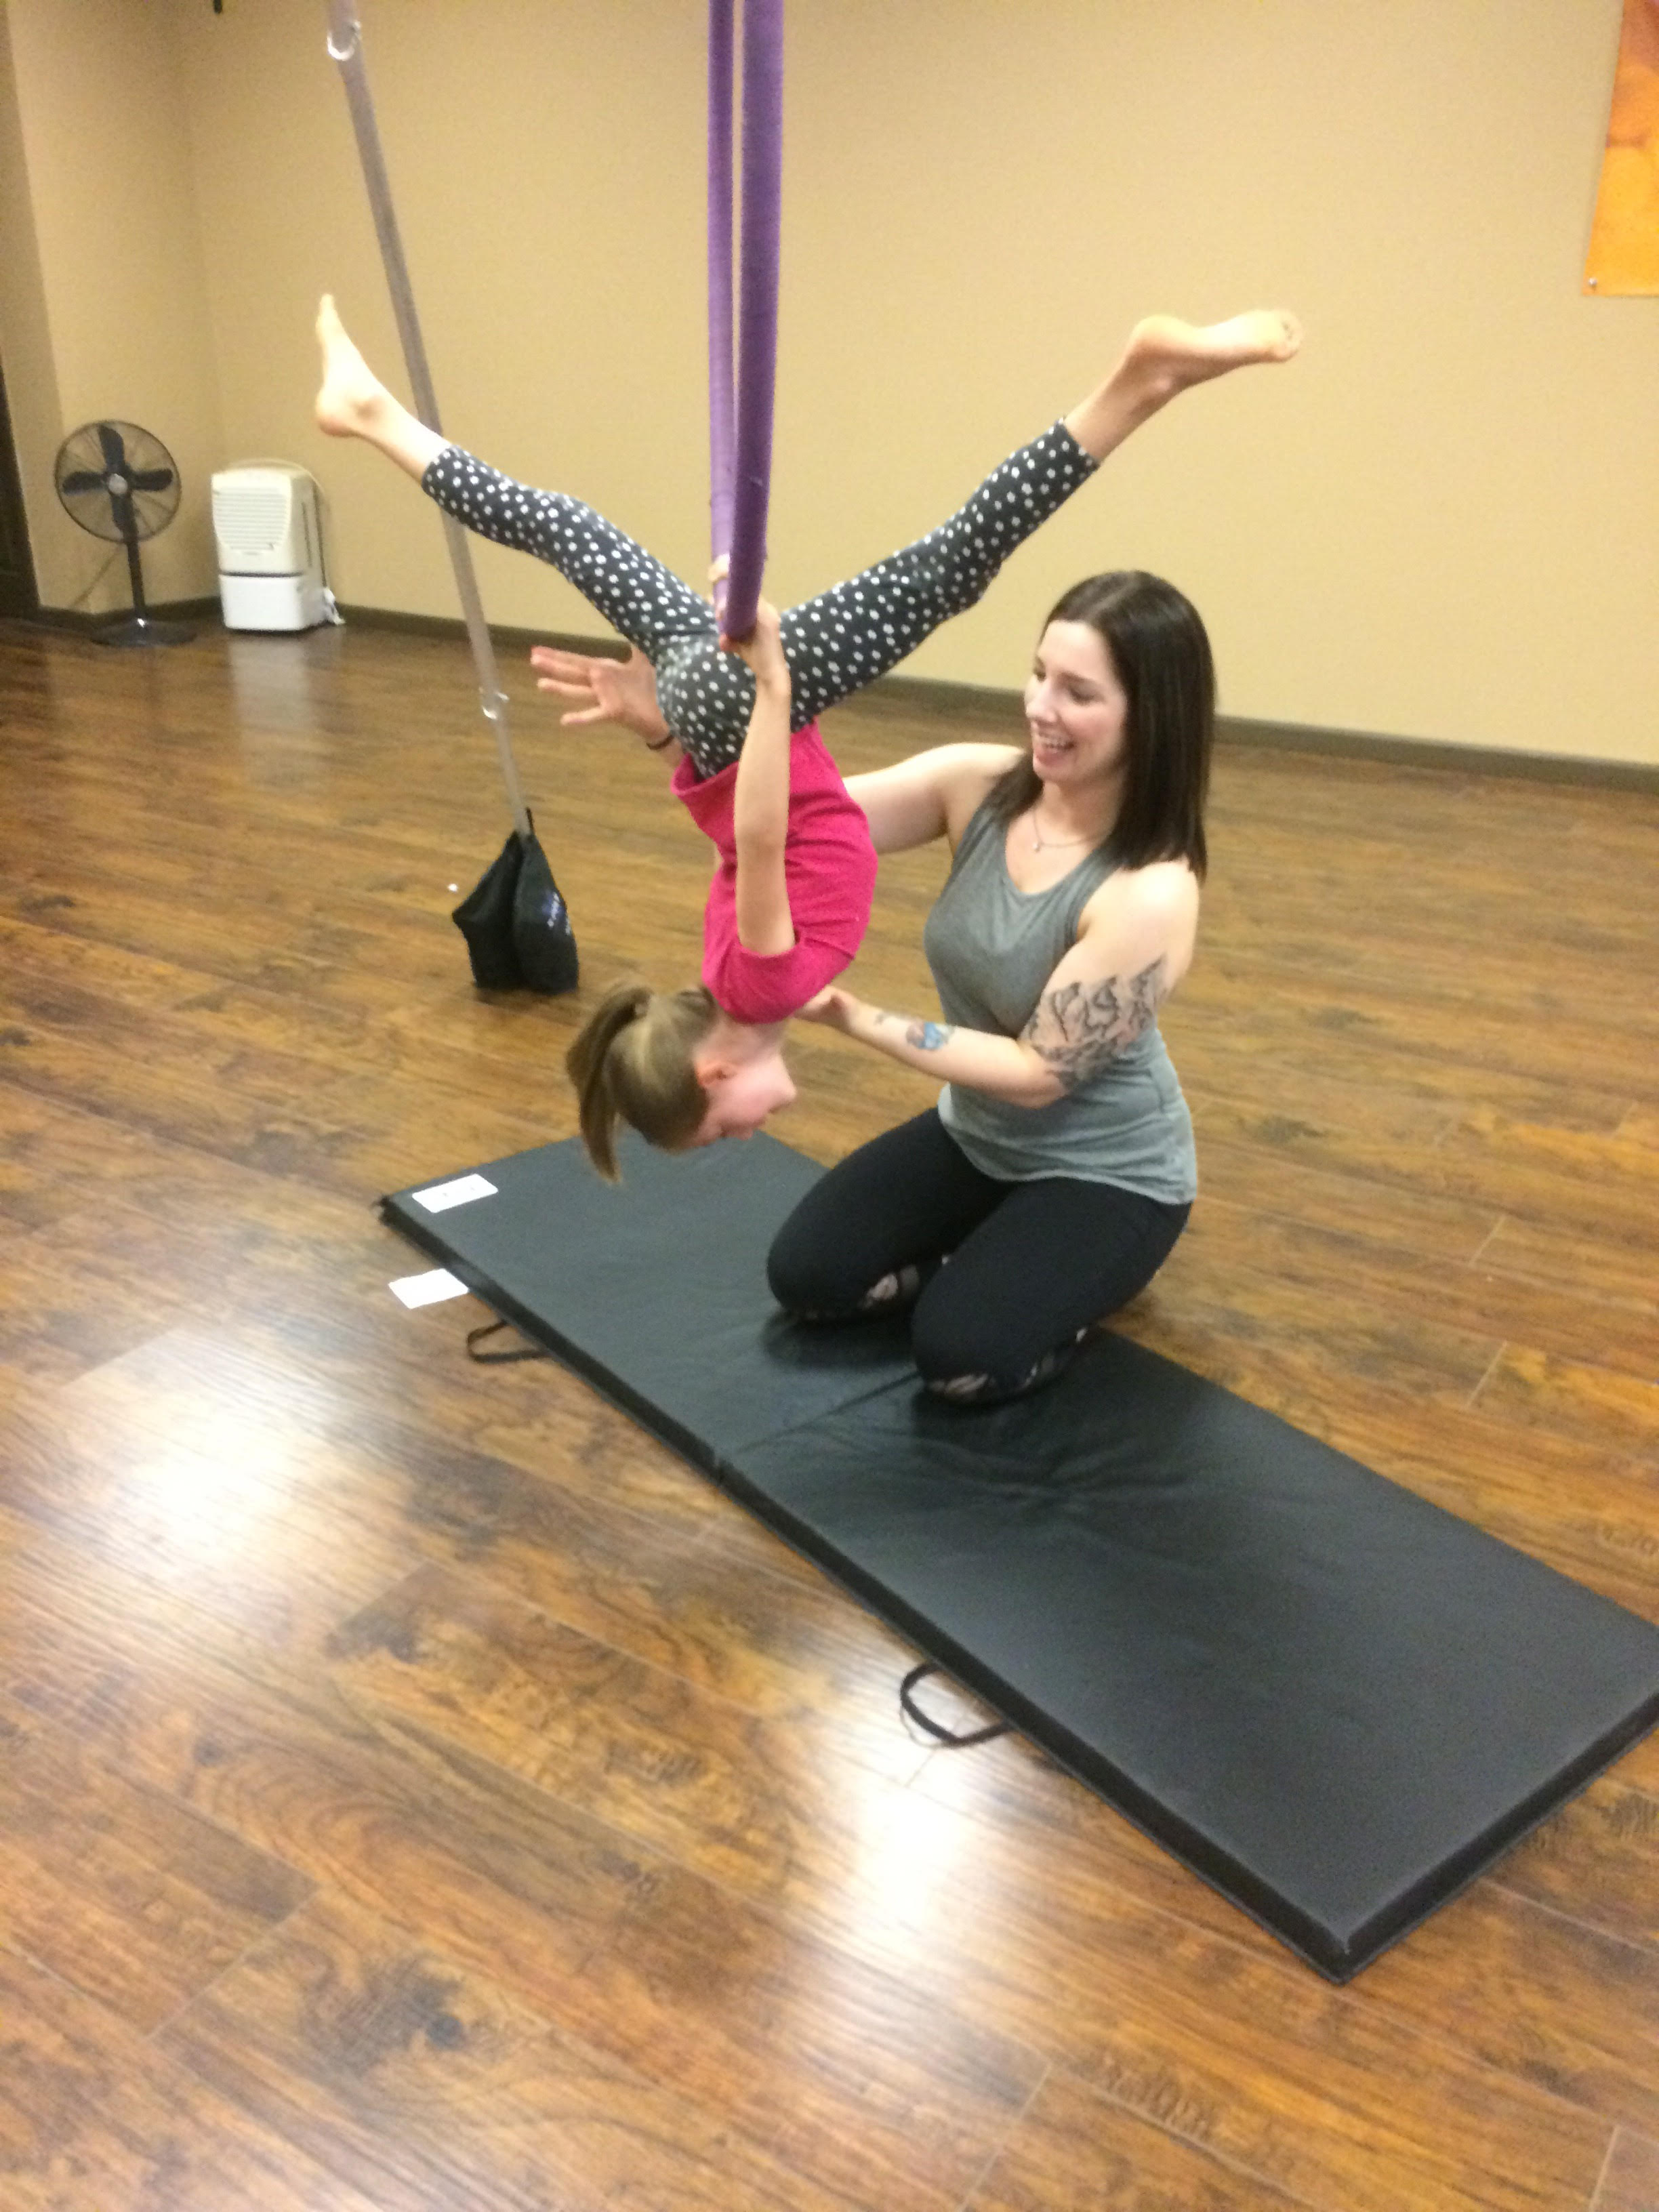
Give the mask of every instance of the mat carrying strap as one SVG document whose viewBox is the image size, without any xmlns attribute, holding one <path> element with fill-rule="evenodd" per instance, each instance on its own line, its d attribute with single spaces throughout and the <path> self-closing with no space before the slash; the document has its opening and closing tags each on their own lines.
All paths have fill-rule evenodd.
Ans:
<svg viewBox="0 0 1659 2212">
<path fill-rule="evenodd" d="M 477 1348 L 499 1331 L 516 1326 L 505 1318 L 499 1318 L 493 1322 L 478 1326 L 467 1332 L 465 1340 L 468 1357 L 478 1364 L 510 1364 L 549 1358 L 551 1355 L 542 1347 L 524 1346 L 484 1350 Z"/>
<path fill-rule="evenodd" d="M 902 1680 L 899 1689 L 899 1704 L 905 1717 L 945 1747 L 953 1748 L 972 1747 L 1012 1732 L 1012 1723 L 1005 1721 L 991 1723 L 971 1731 L 953 1731 L 925 1712 L 915 1700 L 914 1690 L 927 1677 L 945 1673 L 938 1662 L 925 1661 L 910 1669 Z"/>
</svg>

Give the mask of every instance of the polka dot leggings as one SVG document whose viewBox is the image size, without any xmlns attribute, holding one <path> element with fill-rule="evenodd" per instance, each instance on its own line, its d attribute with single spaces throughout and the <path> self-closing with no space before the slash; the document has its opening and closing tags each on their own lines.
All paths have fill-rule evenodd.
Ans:
<svg viewBox="0 0 1659 2212">
<path fill-rule="evenodd" d="M 702 777 L 714 775 L 737 760 L 750 720 L 755 684 L 745 663 L 720 650 L 713 608 L 663 565 L 588 507 L 567 495 L 526 488 L 451 445 L 429 463 L 422 486 L 449 514 L 478 534 L 550 562 L 654 667 L 659 705 L 671 730 Z M 913 544 L 781 615 L 781 640 L 793 678 L 792 725 L 798 729 L 893 667 L 945 621 L 978 602 L 1004 561 L 1092 474 L 1097 465 L 1059 422 L 1001 465 L 952 518 Z"/>
</svg>

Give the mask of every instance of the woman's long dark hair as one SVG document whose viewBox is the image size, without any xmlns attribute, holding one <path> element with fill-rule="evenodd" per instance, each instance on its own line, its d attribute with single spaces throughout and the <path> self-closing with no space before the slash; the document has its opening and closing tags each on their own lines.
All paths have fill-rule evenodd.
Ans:
<svg viewBox="0 0 1659 2212">
<path fill-rule="evenodd" d="M 1087 579 L 1067 590 L 1044 621 L 1087 623 L 1100 636 L 1127 698 L 1123 802 L 1103 846 L 1123 866 L 1136 867 L 1165 859 L 1185 859 L 1201 880 L 1208 864 L 1203 821 L 1214 731 L 1215 676 L 1209 641 L 1196 609 L 1174 586 L 1146 572 L 1122 570 Z M 1028 753 L 994 785 L 987 803 L 1006 823 L 1035 804 L 1043 787 Z"/>
</svg>

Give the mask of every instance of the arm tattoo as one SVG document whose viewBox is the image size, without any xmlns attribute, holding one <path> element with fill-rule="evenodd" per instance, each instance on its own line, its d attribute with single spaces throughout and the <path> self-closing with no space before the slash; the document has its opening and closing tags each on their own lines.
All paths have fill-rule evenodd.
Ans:
<svg viewBox="0 0 1659 2212">
<path fill-rule="evenodd" d="M 954 1034 L 953 1025 L 939 1024 L 931 1020 L 915 1019 L 909 1023 L 905 1031 L 905 1041 L 914 1048 L 933 1051 L 947 1043 Z"/>
<path fill-rule="evenodd" d="M 1158 1007 L 1165 993 L 1163 956 L 1127 980 L 1115 975 L 1086 986 L 1073 981 L 1043 994 L 1021 1038 L 1054 1073 L 1068 1095 L 1091 1082 L 1155 1021 Z"/>
<path fill-rule="evenodd" d="M 910 1018 L 883 1010 L 872 1009 L 874 1021 L 878 1026 L 897 1026 L 902 1029 L 904 1042 L 914 1048 L 929 1051 L 937 1050 L 949 1042 L 955 1034 L 954 1025 L 939 1023 L 922 1018 Z"/>
</svg>

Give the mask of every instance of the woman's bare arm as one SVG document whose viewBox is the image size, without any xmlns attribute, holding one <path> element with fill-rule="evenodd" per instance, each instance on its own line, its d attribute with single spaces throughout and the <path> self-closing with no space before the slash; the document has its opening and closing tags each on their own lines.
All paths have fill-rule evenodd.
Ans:
<svg viewBox="0 0 1659 2212">
<path fill-rule="evenodd" d="M 954 843 L 993 785 L 1021 756 L 1017 746 L 962 742 L 933 748 L 885 768 L 854 775 L 846 781 L 848 793 L 865 811 L 878 854 L 908 850 L 948 835 Z"/>
<path fill-rule="evenodd" d="M 1024 1108 L 1045 1107 L 1094 1080 L 1155 1021 L 1160 1004 L 1184 974 L 1194 948 L 1198 902 L 1197 881 L 1183 863 L 1164 862 L 1109 879 L 1088 908 L 1077 939 L 1052 974 L 1024 1030 L 1015 1038 L 875 1007 L 833 985 L 803 1011 L 804 1018 L 820 1021 L 913 1068 Z"/>
</svg>

